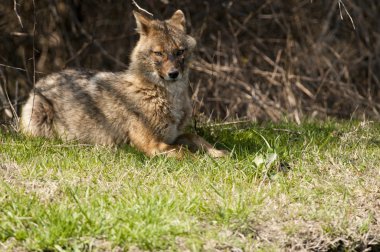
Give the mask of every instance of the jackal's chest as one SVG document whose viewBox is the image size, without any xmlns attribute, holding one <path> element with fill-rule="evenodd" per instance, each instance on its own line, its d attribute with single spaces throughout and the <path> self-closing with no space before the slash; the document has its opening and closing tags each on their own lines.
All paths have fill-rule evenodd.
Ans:
<svg viewBox="0 0 380 252">
<path fill-rule="evenodd" d="M 167 113 L 158 114 L 160 118 L 159 121 L 159 125 L 158 129 L 160 132 L 161 137 L 165 142 L 169 143 L 173 143 L 178 136 L 182 133 L 183 128 L 187 123 L 189 118 L 190 110 L 190 106 L 189 99 L 182 97 L 173 97 L 171 101 L 168 102 L 168 107 L 165 109 Z"/>
</svg>

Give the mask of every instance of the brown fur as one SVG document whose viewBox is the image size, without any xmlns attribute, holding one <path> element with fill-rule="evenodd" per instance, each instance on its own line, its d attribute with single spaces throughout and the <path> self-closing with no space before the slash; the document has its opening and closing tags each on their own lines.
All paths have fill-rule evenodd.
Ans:
<svg viewBox="0 0 380 252">
<path fill-rule="evenodd" d="M 196 43 L 194 39 L 185 33 L 185 19 L 182 11 L 176 11 L 170 19 L 164 21 L 152 20 L 138 13 L 134 13 L 140 38 L 131 56 L 131 62 L 128 71 L 117 73 L 67 70 L 47 76 L 39 81 L 23 109 L 21 120 L 21 128 L 24 133 L 35 136 L 53 137 L 57 136 L 65 140 L 76 140 L 87 143 L 106 145 L 119 145 L 129 143 L 150 156 L 164 153 L 170 156 L 182 157 L 183 153 L 183 145 L 188 147 L 193 152 L 200 150 L 206 152 L 215 157 L 224 156 L 226 152 L 215 149 L 201 137 L 191 134 L 183 134 L 184 129 L 188 123 L 191 115 L 191 104 L 188 87 L 189 62 Z"/>
</svg>

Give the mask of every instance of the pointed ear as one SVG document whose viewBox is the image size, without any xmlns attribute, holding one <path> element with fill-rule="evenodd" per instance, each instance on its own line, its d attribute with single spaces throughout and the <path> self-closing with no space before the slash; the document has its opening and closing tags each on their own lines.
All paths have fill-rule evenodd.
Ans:
<svg viewBox="0 0 380 252">
<path fill-rule="evenodd" d="M 136 30 L 137 30 L 139 34 L 144 35 L 148 34 L 149 30 L 150 24 L 152 20 L 148 18 L 142 14 L 138 12 L 134 11 L 133 10 L 133 14 L 135 18 L 137 26 Z"/>
<path fill-rule="evenodd" d="M 186 32 L 186 22 L 184 14 L 181 10 L 177 10 L 169 20 L 167 20 L 170 24 L 185 32 Z"/>
</svg>

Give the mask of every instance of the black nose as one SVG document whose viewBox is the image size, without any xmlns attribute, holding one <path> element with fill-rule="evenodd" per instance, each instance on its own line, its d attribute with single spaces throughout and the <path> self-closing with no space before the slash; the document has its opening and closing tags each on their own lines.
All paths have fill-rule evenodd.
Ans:
<svg viewBox="0 0 380 252">
<path fill-rule="evenodd" d="M 174 70 L 170 72 L 169 71 L 168 76 L 172 79 L 176 79 L 177 78 L 179 74 L 178 70 Z"/>
</svg>

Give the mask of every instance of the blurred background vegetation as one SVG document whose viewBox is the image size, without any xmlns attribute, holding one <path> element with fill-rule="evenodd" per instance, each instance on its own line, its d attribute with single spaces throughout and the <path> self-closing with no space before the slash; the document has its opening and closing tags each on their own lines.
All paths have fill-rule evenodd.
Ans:
<svg viewBox="0 0 380 252">
<path fill-rule="evenodd" d="M 298 0 L 280 1 L 270 0 L 242 1 L 140 0 L 139 5 L 153 14 L 157 19 L 168 18 L 177 9 L 181 9 L 186 13 L 188 30 L 198 41 L 196 56 L 192 67 L 191 84 L 193 90 L 194 112 L 199 118 L 223 120 L 247 119 L 260 121 L 265 120 L 277 121 L 286 118 L 299 122 L 304 117 L 326 118 L 327 117 L 380 119 L 380 1 L 364 0 Z M 132 13 L 133 6 L 130 0 L 121 1 L 101 0 L 1 0 L 0 8 L 0 122 L 11 122 L 20 111 L 22 105 L 36 81 L 47 74 L 67 68 L 89 68 L 98 70 L 121 71 L 128 67 L 129 55 L 138 38 Z"/>
</svg>

